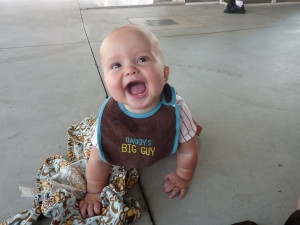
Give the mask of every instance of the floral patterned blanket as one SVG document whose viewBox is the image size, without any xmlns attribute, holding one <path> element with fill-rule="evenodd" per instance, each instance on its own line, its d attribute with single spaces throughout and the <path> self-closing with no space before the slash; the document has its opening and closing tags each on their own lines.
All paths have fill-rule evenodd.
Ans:
<svg viewBox="0 0 300 225">
<path fill-rule="evenodd" d="M 36 182 L 37 193 L 34 199 L 33 208 L 28 209 L 1 223 L 0 225 L 29 225 L 34 224 L 41 215 L 52 218 L 51 225 L 72 225 L 99 224 L 107 225 L 132 224 L 140 215 L 140 207 L 138 202 L 131 198 L 125 198 L 124 195 L 128 189 L 132 187 L 138 180 L 138 173 L 136 169 L 132 169 L 115 166 L 111 167 L 111 173 L 108 184 L 104 189 L 101 195 L 103 210 L 101 215 L 85 219 L 82 218 L 79 209 L 79 201 L 85 196 L 86 190 L 86 180 L 85 171 L 91 148 L 91 136 L 95 130 L 96 118 L 87 117 L 80 123 L 70 127 L 68 130 L 68 161 L 59 155 L 52 156 L 46 159 L 38 172 Z"/>
</svg>

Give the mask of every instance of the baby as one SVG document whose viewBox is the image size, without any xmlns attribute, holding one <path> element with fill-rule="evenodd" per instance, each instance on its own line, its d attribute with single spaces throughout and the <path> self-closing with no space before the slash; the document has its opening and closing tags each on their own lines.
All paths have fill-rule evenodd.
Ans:
<svg viewBox="0 0 300 225">
<path fill-rule="evenodd" d="M 167 82 L 169 77 L 169 68 L 165 63 L 159 40 L 150 31 L 137 26 L 127 25 L 112 31 L 103 41 L 100 48 L 100 54 L 105 83 L 111 96 L 103 105 L 99 114 L 97 131 L 92 139 L 93 145 L 87 167 L 87 193 L 84 199 L 79 204 L 81 213 L 83 218 L 91 217 L 100 214 L 102 208 L 100 196 L 101 191 L 107 184 L 111 165 L 115 165 L 133 168 L 147 167 L 159 160 L 176 153 L 177 159 L 177 167 L 175 171 L 165 176 L 164 192 L 169 193 L 169 199 L 178 195 L 181 200 L 186 194 L 188 186 L 193 176 L 198 160 L 197 144 L 195 135 L 201 133 L 201 128 L 193 119 L 189 110 L 183 100 Z"/>
</svg>

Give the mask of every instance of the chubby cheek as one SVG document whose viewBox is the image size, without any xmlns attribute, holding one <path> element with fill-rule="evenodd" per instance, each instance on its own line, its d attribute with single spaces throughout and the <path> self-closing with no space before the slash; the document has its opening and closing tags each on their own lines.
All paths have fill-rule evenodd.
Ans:
<svg viewBox="0 0 300 225">
<path fill-rule="evenodd" d="M 111 77 L 107 77 L 103 80 L 105 80 L 105 83 L 108 90 L 111 96 L 115 98 L 118 98 L 122 96 L 124 91 L 123 92 L 122 82 L 115 78 L 113 79 L 109 78 Z"/>
<path fill-rule="evenodd" d="M 153 94 L 157 96 L 160 96 L 163 90 L 164 84 L 165 83 L 159 83 L 153 87 Z"/>
<path fill-rule="evenodd" d="M 160 94 L 161 93 L 166 82 L 165 81 L 163 77 L 164 76 L 160 76 L 158 77 L 151 82 L 151 84 L 152 84 L 150 88 L 151 88 L 151 91 L 157 94 Z"/>
</svg>

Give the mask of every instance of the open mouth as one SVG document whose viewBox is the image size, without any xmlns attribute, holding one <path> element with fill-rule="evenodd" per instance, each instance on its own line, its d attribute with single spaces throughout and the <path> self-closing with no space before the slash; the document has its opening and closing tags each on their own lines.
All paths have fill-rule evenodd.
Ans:
<svg viewBox="0 0 300 225">
<path fill-rule="evenodd" d="M 125 88 L 125 89 L 130 95 L 139 96 L 143 95 L 144 94 L 146 90 L 146 86 L 144 82 L 140 82 L 136 81 L 138 82 L 130 82 Z"/>
</svg>

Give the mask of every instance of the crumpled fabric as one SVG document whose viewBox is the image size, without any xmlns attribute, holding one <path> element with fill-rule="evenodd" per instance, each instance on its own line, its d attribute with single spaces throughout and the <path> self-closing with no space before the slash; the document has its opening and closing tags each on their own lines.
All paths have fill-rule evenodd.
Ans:
<svg viewBox="0 0 300 225">
<path fill-rule="evenodd" d="M 101 215 L 85 219 L 82 218 L 79 209 L 79 202 L 85 196 L 86 190 L 86 178 L 85 173 L 87 162 L 89 158 L 92 145 L 90 139 L 95 129 L 96 119 L 87 117 L 80 123 L 70 127 L 68 130 L 68 160 L 64 159 L 62 155 L 55 155 L 46 159 L 37 174 L 36 185 L 38 192 L 33 201 L 33 208 L 28 209 L 1 223 L 0 225 L 29 225 L 34 224 L 41 215 L 52 218 L 51 225 L 76 225 L 93 224 L 114 225 L 131 224 L 140 217 L 140 207 L 138 202 L 131 198 L 124 196 L 127 190 L 131 188 L 138 180 L 138 171 L 134 168 L 128 168 L 116 166 L 112 166 L 108 184 L 103 190 L 101 194 L 103 209 Z"/>
</svg>

